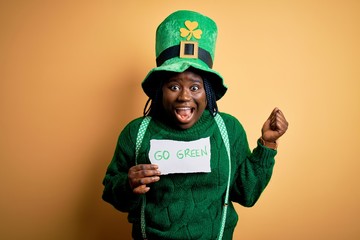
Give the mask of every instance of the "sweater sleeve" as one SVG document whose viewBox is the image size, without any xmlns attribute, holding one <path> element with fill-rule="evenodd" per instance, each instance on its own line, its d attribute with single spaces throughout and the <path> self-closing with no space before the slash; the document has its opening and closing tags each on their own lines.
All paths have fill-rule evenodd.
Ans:
<svg viewBox="0 0 360 240">
<path fill-rule="evenodd" d="M 129 212 L 136 208 L 139 204 L 140 200 L 140 196 L 133 193 L 128 180 L 128 171 L 130 167 L 134 165 L 135 161 L 135 143 L 133 133 L 135 128 L 130 125 L 126 126 L 119 136 L 114 155 L 107 169 L 105 177 L 103 181 L 104 189 L 102 196 L 103 200 L 111 204 L 120 211 L 125 212 Z"/>
<path fill-rule="evenodd" d="M 236 119 L 233 123 L 234 135 L 230 136 L 230 141 L 234 144 L 231 150 L 232 160 L 235 166 L 236 166 L 234 176 L 232 188 L 230 194 L 231 201 L 237 202 L 243 206 L 250 207 L 255 204 L 271 179 L 275 158 L 277 151 L 266 147 L 262 146 L 258 140 L 257 147 L 250 151 L 245 131 L 240 123 Z"/>
</svg>

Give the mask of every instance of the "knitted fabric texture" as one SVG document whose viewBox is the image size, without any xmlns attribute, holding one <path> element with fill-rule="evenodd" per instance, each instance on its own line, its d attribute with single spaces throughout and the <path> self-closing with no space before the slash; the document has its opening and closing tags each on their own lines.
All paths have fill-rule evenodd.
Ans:
<svg viewBox="0 0 360 240">
<path fill-rule="evenodd" d="M 155 119 L 151 121 L 146 132 L 139 152 L 138 163 L 150 163 L 148 156 L 150 145 L 150 139 L 170 139 L 180 141 L 191 141 L 210 136 L 211 152 L 211 173 L 172 174 L 160 176 L 160 181 L 150 185 L 150 190 L 146 195 L 146 232 L 149 239 L 216 239 L 220 229 L 223 200 L 225 195 L 228 173 L 228 160 L 226 150 L 219 131 L 214 119 L 207 110 L 194 126 L 186 130 L 176 130 Z M 231 178 L 230 200 L 248 207 L 254 205 L 267 185 L 271 177 L 276 151 L 264 147 L 260 144 L 251 152 L 248 145 L 245 131 L 236 118 L 224 113 L 220 113 L 227 127 L 230 141 L 232 165 Z M 138 118 L 129 123 L 124 129 L 120 135 L 113 159 L 109 166 L 103 182 L 104 186 L 103 199 L 121 211 L 129 213 L 128 218 L 129 222 L 133 223 L 133 239 L 141 239 L 140 220 L 140 196 L 133 194 L 129 186 L 127 175 L 129 168 L 135 164 L 135 144 L 137 134 L 142 118 Z M 228 210 L 223 239 L 231 239 L 238 217 L 231 201 Z"/>
</svg>

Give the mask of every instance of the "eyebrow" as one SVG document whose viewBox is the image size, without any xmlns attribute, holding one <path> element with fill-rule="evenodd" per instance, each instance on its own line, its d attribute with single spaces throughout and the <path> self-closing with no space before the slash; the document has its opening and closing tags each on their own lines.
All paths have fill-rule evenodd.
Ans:
<svg viewBox="0 0 360 240">
<path fill-rule="evenodd" d="M 176 81 L 180 81 L 178 80 L 182 81 L 184 79 L 173 77 L 171 78 L 170 78 L 166 81 L 164 82 L 167 83 Z M 203 83 L 203 80 L 196 78 L 192 78 L 190 79 L 189 80 L 189 81 L 199 83 Z"/>
</svg>

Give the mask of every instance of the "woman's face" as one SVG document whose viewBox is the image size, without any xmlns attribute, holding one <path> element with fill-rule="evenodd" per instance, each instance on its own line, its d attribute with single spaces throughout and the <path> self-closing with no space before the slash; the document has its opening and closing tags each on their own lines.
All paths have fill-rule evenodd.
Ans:
<svg viewBox="0 0 360 240">
<path fill-rule="evenodd" d="M 207 103 L 206 95 L 204 87 L 203 80 L 201 76 L 190 71 L 186 71 L 181 73 L 176 74 L 169 78 L 164 84 L 162 88 L 163 96 L 162 100 L 164 109 L 166 113 L 175 124 L 179 127 L 183 129 L 187 129 L 191 127 L 198 121 L 206 107 Z"/>
</svg>

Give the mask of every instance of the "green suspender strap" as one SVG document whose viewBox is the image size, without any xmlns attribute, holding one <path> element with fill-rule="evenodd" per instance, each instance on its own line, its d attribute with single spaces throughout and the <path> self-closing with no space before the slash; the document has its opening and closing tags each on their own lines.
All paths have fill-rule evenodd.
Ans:
<svg viewBox="0 0 360 240">
<path fill-rule="evenodd" d="M 222 239 L 225 226 L 226 222 L 227 209 L 229 202 L 229 196 L 231 176 L 231 162 L 230 147 L 228 135 L 225 124 L 222 118 L 218 113 L 214 118 L 217 124 L 227 151 L 228 157 L 228 167 L 229 165 L 228 174 L 228 178 L 225 198 L 224 201 L 222 216 L 220 230 L 218 238 L 219 240 Z M 137 164 L 137 159 L 144 135 L 152 117 L 146 116 L 143 120 L 139 128 L 136 141 L 136 155 L 135 164 Z M 146 202 L 146 198 L 144 194 L 142 198 L 141 213 L 141 227 L 142 235 L 143 239 L 147 239 L 146 233 L 145 210 Z"/>
<path fill-rule="evenodd" d="M 229 202 L 229 196 L 231 177 L 231 162 L 230 145 L 227 130 L 224 122 L 220 114 L 216 114 L 215 117 L 214 117 L 219 129 L 225 146 L 227 151 L 228 159 L 228 180 L 227 184 L 226 193 L 224 201 L 222 217 L 221 224 L 220 232 L 218 238 L 219 240 L 222 239 L 226 221 L 227 210 Z"/>
<path fill-rule="evenodd" d="M 151 120 L 151 117 L 149 116 L 145 116 L 147 117 L 144 117 L 139 128 L 136 141 L 135 158 L 135 164 L 137 164 L 138 156 L 139 152 L 143 139 L 144 136 L 147 128 Z"/>
<path fill-rule="evenodd" d="M 147 128 L 151 120 L 151 117 L 147 116 L 146 115 L 142 121 L 138 131 L 136 142 L 135 161 L 136 166 L 139 163 L 137 163 L 139 151 Z M 141 212 L 141 217 L 140 221 L 142 234 L 143 239 L 147 239 L 146 232 L 145 212 L 146 200 L 146 195 L 144 194 L 142 195 Z"/>
</svg>

